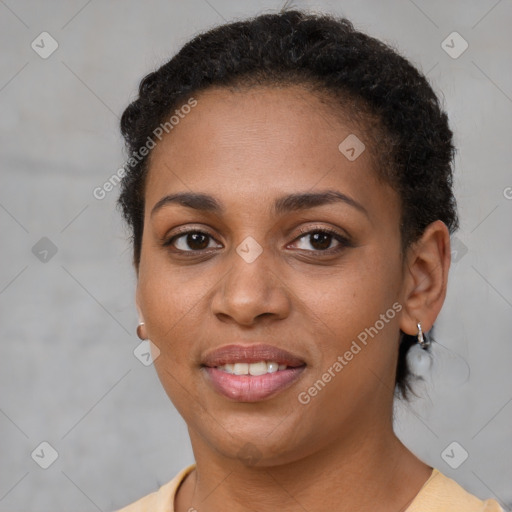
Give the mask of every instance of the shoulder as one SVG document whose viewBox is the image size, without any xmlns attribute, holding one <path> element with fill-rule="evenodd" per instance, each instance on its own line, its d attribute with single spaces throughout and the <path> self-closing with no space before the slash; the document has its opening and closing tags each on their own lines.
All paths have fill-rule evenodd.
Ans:
<svg viewBox="0 0 512 512">
<path fill-rule="evenodd" d="M 188 474 L 195 468 L 195 463 L 183 469 L 170 481 L 163 485 L 157 490 L 120 509 L 119 509 L 114 512 L 174 512 L 174 498 L 178 488 Z"/>
<path fill-rule="evenodd" d="M 455 481 L 446 476 L 434 468 L 430 477 L 405 512 L 504 512 L 496 500 L 492 499 L 482 500 L 467 491 Z"/>
</svg>

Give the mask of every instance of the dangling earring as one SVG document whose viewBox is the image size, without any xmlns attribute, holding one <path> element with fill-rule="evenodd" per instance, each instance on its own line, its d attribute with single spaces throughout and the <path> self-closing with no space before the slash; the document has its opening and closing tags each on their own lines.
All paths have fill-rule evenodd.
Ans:
<svg viewBox="0 0 512 512">
<path fill-rule="evenodd" d="M 142 335 L 142 327 L 145 325 L 144 322 L 140 322 L 137 327 L 136 329 L 136 333 L 139 339 L 143 341 L 147 339 Z"/>
<path fill-rule="evenodd" d="M 417 335 L 418 343 L 414 345 L 408 350 L 406 358 L 407 360 L 407 364 L 413 374 L 417 376 L 423 376 L 427 374 L 430 369 L 432 361 L 431 357 L 427 349 L 430 343 L 424 336 L 420 321 L 417 324 L 418 331 Z"/>
</svg>

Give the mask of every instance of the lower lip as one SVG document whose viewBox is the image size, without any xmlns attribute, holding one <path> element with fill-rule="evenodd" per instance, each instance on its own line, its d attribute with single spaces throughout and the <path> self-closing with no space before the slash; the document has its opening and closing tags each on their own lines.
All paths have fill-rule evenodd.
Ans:
<svg viewBox="0 0 512 512">
<path fill-rule="evenodd" d="M 238 375 L 230 374 L 216 368 L 208 367 L 204 367 L 209 378 L 209 381 L 217 392 L 229 399 L 240 402 L 255 402 L 265 400 L 290 387 L 299 377 L 306 366 L 300 366 L 302 367 L 290 368 L 272 373 L 268 373 L 260 376 Z"/>
</svg>

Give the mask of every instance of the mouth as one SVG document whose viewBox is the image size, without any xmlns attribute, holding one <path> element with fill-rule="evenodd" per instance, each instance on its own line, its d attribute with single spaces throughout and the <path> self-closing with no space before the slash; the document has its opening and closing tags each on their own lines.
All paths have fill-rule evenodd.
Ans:
<svg viewBox="0 0 512 512">
<path fill-rule="evenodd" d="M 303 360 L 287 351 L 268 345 L 254 345 L 250 346 L 234 345 L 228 345 L 215 350 L 207 354 L 201 365 L 208 383 L 216 392 L 233 401 L 244 402 L 256 402 L 271 398 L 288 388 L 297 381 L 306 366 Z"/>
</svg>

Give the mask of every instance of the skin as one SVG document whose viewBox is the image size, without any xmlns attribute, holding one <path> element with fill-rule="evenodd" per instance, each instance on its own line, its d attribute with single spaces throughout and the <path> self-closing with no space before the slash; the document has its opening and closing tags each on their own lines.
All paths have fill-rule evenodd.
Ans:
<svg viewBox="0 0 512 512">
<path fill-rule="evenodd" d="M 325 106 L 313 93 L 294 85 L 284 88 L 255 88 L 235 92 L 213 87 L 195 96 L 199 103 L 152 151 L 145 193 L 145 220 L 136 296 L 144 334 L 161 350 L 154 364 L 166 392 L 187 423 L 197 466 L 180 487 L 174 504 L 178 512 L 194 508 L 201 512 L 225 510 L 228 502 L 230 511 L 325 510 L 340 502 L 344 510 L 379 511 L 403 511 L 431 474 L 432 468 L 420 461 L 398 439 L 392 429 L 392 409 L 399 331 L 415 335 L 420 320 L 424 331 L 430 330 L 444 302 L 450 261 L 449 232 L 440 220 L 429 225 L 420 240 L 401 255 L 399 196 L 390 186 L 377 179 L 373 166 L 376 157 L 367 139 L 366 150 L 352 163 L 339 152 L 338 145 L 352 132 L 364 141 L 365 133 Z M 215 392 L 208 384 L 199 365 L 205 351 L 236 343 L 269 343 L 298 355 L 308 364 L 297 383 L 275 396 L 257 403 L 232 402 Z M 305 406 L 297 400 L 299 393 L 309 389 L 365 329 L 373 325 L 396 302 L 403 307 L 333 379 Z M 276 216 L 270 211 L 275 198 L 293 193 L 328 190 L 340 191 L 363 205 L 366 213 L 340 201 Z M 176 204 L 168 204 L 150 215 L 153 208 L 165 194 L 191 191 L 211 194 L 226 208 L 222 216 Z M 331 236 L 325 246 L 341 250 L 326 256 L 318 242 L 303 233 L 331 227 L 351 241 L 346 247 Z M 177 227 L 209 233 L 203 245 L 188 245 L 186 235 L 165 248 L 161 242 L 179 234 Z M 235 250 L 250 235 L 264 250 L 254 262 L 248 264 Z M 251 462 L 240 454 L 247 454 L 247 442 L 254 456 Z M 196 252 L 188 259 L 178 251 Z"/>
</svg>

